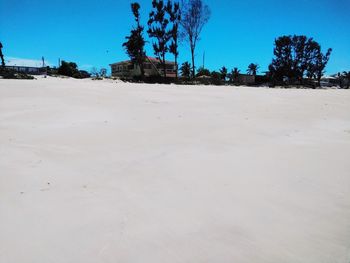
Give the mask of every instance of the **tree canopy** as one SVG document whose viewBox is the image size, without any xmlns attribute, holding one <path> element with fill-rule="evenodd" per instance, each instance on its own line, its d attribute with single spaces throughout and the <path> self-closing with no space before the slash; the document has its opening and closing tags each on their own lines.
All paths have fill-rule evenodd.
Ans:
<svg viewBox="0 0 350 263">
<path fill-rule="evenodd" d="M 319 83 L 329 59 L 332 49 L 328 49 L 325 54 L 321 53 L 321 45 L 312 39 L 305 36 L 299 36 L 295 35 L 293 36 L 281 36 L 275 40 L 274 57 L 269 67 L 270 74 L 274 80 L 281 81 L 287 80 L 290 83 L 302 82 L 304 76 L 316 79 Z"/>
</svg>

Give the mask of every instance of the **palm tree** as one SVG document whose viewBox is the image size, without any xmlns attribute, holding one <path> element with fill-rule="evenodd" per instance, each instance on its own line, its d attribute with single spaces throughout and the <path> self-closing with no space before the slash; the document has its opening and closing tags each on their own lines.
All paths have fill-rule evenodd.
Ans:
<svg viewBox="0 0 350 263">
<path fill-rule="evenodd" d="M 247 70 L 247 74 L 251 75 L 256 76 L 257 72 L 259 68 L 259 65 L 257 64 L 252 63 L 250 64 L 249 65 Z"/>
<path fill-rule="evenodd" d="M 240 72 L 240 70 L 239 69 L 235 67 L 231 72 L 229 75 L 230 79 L 230 82 L 237 83 L 239 78 Z"/>
<path fill-rule="evenodd" d="M 220 70 L 221 79 L 224 81 L 226 81 L 226 79 L 228 71 L 226 67 L 224 65 Z"/>
<path fill-rule="evenodd" d="M 181 76 L 187 79 L 189 79 L 191 74 L 191 64 L 189 62 L 185 62 L 181 65 L 180 70 Z"/>
</svg>

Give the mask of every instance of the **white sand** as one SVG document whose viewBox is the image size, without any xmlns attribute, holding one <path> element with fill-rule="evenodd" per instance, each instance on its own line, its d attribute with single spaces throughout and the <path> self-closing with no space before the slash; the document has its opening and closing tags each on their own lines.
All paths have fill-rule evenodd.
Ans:
<svg viewBox="0 0 350 263">
<path fill-rule="evenodd" d="M 293 90 L 257 88 L 206 87 L 118 84 L 106 81 L 47 79 L 30 81 L 0 80 L 0 263 L 165 263 L 169 262 L 194 263 L 200 262 L 239 263 L 269 262 L 284 263 L 350 263 L 350 90 Z"/>
</svg>

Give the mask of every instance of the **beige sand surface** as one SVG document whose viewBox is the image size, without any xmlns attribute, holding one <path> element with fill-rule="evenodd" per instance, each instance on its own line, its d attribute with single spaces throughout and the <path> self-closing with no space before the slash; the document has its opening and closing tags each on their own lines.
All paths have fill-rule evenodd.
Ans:
<svg viewBox="0 0 350 263">
<path fill-rule="evenodd" d="M 108 81 L 77 80 L 48 78 L 31 81 L 22 80 L 0 80 L 0 263 L 198 263 L 262 263 L 350 263 L 350 90 L 310 90 L 253 88 L 145 85 L 115 83 Z"/>
</svg>

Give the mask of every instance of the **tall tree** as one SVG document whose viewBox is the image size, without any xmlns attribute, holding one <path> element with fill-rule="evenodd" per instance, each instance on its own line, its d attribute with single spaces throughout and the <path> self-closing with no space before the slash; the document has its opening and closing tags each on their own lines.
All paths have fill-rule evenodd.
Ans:
<svg viewBox="0 0 350 263">
<path fill-rule="evenodd" d="M 169 48 L 170 54 L 171 52 L 174 56 L 175 60 L 176 74 L 176 78 L 178 78 L 178 63 L 177 61 L 179 53 L 178 50 L 179 29 L 179 24 L 181 20 L 181 15 L 180 6 L 179 2 L 174 2 L 173 4 L 171 0 L 168 0 L 166 8 L 168 15 L 169 13 L 170 19 L 171 24 L 172 22 L 172 27 L 170 30 L 171 38 L 171 42 Z"/>
<path fill-rule="evenodd" d="M 182 27 L 183 34 L 185 38 L 189 43 L 191 52 L 192 62 L 192 76 L 195 77 L 195 51 L 197 42 L 199 41 L 201 32 L 204 26 L 208 21 L 210 17 L 210 10 L 208 5 L 204 4 L 202 0 L 182 0 L 181 22 L 180 23 Z"/>
<path fill-rule="evenodd" d="M 172 33 L 170 29 L 169 30 L 170 20 L 169 15 L 167 11 L 167 6 L 165 5 L 163 0 L 153 0 L 152 3 L 153 10 L 149 13 L 148 28 L 149 26 L 148 33 L 150 38 L 155 38 L 156 41 L 153 44 L 154 53 L 157 57 L 161 63 L 163 67 L 163 72 L 165 78 L 166 76 L 166 59 L 165 61 L 166 54 L 169 50 L 169 45 L 168 43 L 172 37 Z"/>
<path fill-rule="evenodd" d="M 139 66 L 141 72 L 141 76 L 143 79 L 144 75 L 144 62 L 146 58 L 146 54 L 144 49 L 145 43 L 144 37 L 143 36 L 143 32 L 144 28 L 140 23 L 140 12 L 139 14 L 140 5 L 136 2 L 131 4 L 131 6 L 132 12 L 135 18 L 136 24 L 136 28 L 132 28 L 130 35 L 126 37 L 127 41 L 123 44 L 124 49 L 125 47 L 126 52 L 130 58 L 132 62 L 138 66 Z"/>
<path fill-rule="evenodd" d="M 3 46 L 1 42 L 0 43 L 0 53 L 1 63 L 2 67 L 5 67 L 5 63 L 4 58 L 2 51 Z"/>
<path fill-rule="evenodd" d="M 249 65 L 247 70 L 247 74 L 255 76 L 257 75 L 257 72 L 259 68 L 259 65 L 257 64 L 252 63 L 250 64 Z"/>
<path fill-rule="evenodd" d="M 187 79 L 189 79 L 191 74 L 191 64 L 189 62 L 185 62 L 181 65 L 180 70 L 181 76 Z"/>
<path fill-rule="evenodd" d="M 321 79 L 325 72 L 325 69 L 330 57 L 332 50 L 331 48 L 327 50 L 327 51 L 324 55 L 321 51 L 321 48 L 317 49 L 318 53 L 314 61 L 314 65 L 316 74 L 316 78 L 318 86 L 320 86 Z"/>
</svg>

